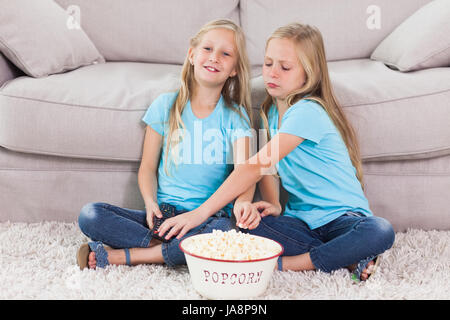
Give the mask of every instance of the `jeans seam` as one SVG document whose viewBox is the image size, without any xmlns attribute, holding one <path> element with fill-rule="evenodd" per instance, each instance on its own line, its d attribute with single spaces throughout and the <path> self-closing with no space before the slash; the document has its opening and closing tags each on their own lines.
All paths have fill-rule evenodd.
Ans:
<svg viewBox="0 0 450 320">
<path fill-rule="evenodd" d="M 174 265 L 173 261 L 170 258 L 168 252 L 168 243 L 163 243 L 162 246 L 162 252 L 163 258 L 165 262 L 169 267 L 173 267 Z"/>
<path fill-rule="evenodd" d="M 169 245 L 171 245 L 171 243 L 169 242 L 167 243 L 163 243 L 162 246 L 162 253 L 165 263 L 170 267 L 174 267 L 175 265 L 175 263 L 170 259 L 169 250 Z M 203 227 L 204 228 L 201 228 L 195 233 L 191 235 L 196 235 L 200 233 L 206 228 L 207 224 L 206 222 Z"/>
<path fill-rule="evenodd" d="M 326 268 L 324 268 L 324 265 L 319 256 L 317 252 L 317 248 L 312 248 L 309 253 L 310 253 L 310 258 L 312 262 L 316 269 L 326 272 L 328 272 Z"/>
<path fill-rule="evenodd" d="M 263 220 L 262 219 L 260 223 L 263 223 L 267 229 L 278 235 L 287 239 L 287 241 L 292 243 L 296 245 L 300 245 L 305 247 L 309 251 L 311 247 L 311 246 L 303 242 L 299 241 L 298 240 L 288 236 L 285 234 L 273 228 L 267 224 L 263 222 Z"/>
<path fill-rule="evenodd" d="M 123 216 L 125 214 L 127 219 L 132 220 L 130 221 L 135 221 L 131 215 L 129 214 L 128 210 L 125 210 L 125 208 L 120 208 L 112 205 L 108 203 L 102 203 L 102 205 L 101 205 L 104 210 L 108 210 L 112 212 L 117 215 Z M 150 231 L 150 229 L 146 234 L 140 244 L 140 247 L 148 247 L 149 244 L 151 240 L 149 235 Z M 116 209 L 123 209 L 121 213 L 118 213 Z M 144 245 L 144 241 L 146 241 L 147 239 L 147 243 L 148 244 Z M 115 246 L 116 248 L 120 248 L 122 246 Z M 103 243 L 107 243 L 105 242 L 102 240 Z"/>
<path fill-rule="evenodd" d="M 136 221 L 134 218 L 126 208 L 122 208 L 113 206 L 109 204 L 104 204 L 104 209 L 107 209 L 113 212 L 115 213 L 113 214 L 119 215 L 121 216 L 126 215 L 126 218 L 132 221 Z M 121 213 L 117 213 L 119 212 L 115 209 L 122 209 Z M 138 211 L 137 209 L 136 211 Z"/>
<path fill-rule="evenodd" d="M 143 247 L 148 247 L 151 241 L 151 237 L 152 238 L 150 234 L 151 232 L 151 230 L 149 230 L 142 240 L 140 246 Z"/>
<path fill-rule="evenodd" d="M 313 248 L 310 253 L 310 257 L 314 265 L 320 270 L 329 273 L 332 269 L 325 268 L 323 263 L 320 257 L 319 251 L 317 250 L 320 250 L 320 247 L 316 248 Z M 354 231 L 360 224 L 365 222 L 366 221 L 367 221 L 364 216 L 359 219 L 353 223 L 348 232 Z M 314 260 L 316 260 L 316 263 L 314 263 Z"/>
<path fill-rule="evenodd" d="M 355 229 L 360 223 L 364 221 L 366 217 L 364 216 L 350 215 L 355 218 L 360 218 L 356 220 L 355 220 L 349 229 L 348 233 L 349 232 Z M 328 230 L 327 233 L 328 234 L 344 228 L 346 228 L 346 226 L 341 226 L 341 227 L 333 229 Z"/>
</svg>

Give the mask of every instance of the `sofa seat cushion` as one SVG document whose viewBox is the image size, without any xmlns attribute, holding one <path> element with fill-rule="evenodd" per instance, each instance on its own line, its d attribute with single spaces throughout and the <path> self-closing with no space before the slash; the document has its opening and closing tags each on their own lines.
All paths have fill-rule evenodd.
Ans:
<svg viewBox="0 0 450 320">
<path fill-rule="evenodd" d="M 179 77 L 181 66 L 156 64 L 124 62 L 106 62 L 108 63 L 88 66 L 62 74 L 57 74 L 42 78 L 19 77 L 6 83 L 0 90 L 0 145 L 12 150 L 33 153 L 71 157 L 113 160 L 128 160 L 135 161 L 140 159 L 145 124 L 140 120 L 153 100 L 161 93 L 177 89 L 179 85 Z"/>
<path fill-rule="evenodd" d="M 450 68 L 436 68 L 407 73 L 392 70 L 380 62 L 363 59 L 328 62 L 330 76 L 335 95 L 358 134 L 363 160 L 391 160 L 428 158 L 446 154 L 450 154 Z M 261 76 L 252 79 L 253 94 L 252 92 L 253 108 L 259 108 L 266 94 Z"/>
<path fill-rule="evenodd" d="M 38 79 L 20 77 L 6 83 L 0 90 L 0 145 L 13 150 L 25 152 L 84 158 L 136 161 L 140 160 L 144 125 L 140 120 L 151 102 L 161 93 L 177 89 L 179 85 L 179 74 L 182 66 L 124 62 L 106 62 L 108 63 L 88 66 L 69 72 Z M 337 97 L 358 133 L 363 160 L 391 160 L 433 157 L 450 153 L 450 131 L 447 126 L 450 115 L 450 68 L 436 68 L 407 73 L 403 73 L 389 69 L 383 63 L 366 59 L 329 62 L 330 77 Z M 262 78 L 253 78 L 253 108 L 258 108 L 265 94 Z"/>
</svg>

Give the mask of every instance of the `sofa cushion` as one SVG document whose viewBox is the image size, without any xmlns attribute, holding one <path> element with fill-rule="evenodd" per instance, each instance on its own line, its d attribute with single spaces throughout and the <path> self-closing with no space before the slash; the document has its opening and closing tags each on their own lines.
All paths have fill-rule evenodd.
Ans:
<svg viewBox="0 0 450 320">
<path fill-rule="evenodd" d="M 345 59 L 368 58 L 379 43 L 396 27 L 419 8 L 432 0 L 348 0 L 344 1 L 328 0 L 318 0 L 314 1 L 306 0 L 241 0 L 240 4 L 242 28 L 246 34 L 250 61 L 254 65 L 262 65 L 266 40 L 275 29 L 291 22 L 296 22 L 310 24 L 318 27 L 323 36 L 328 61 Z"/>
<path fill-rule="evenodd" d="M 221 18 L 228 18 L 239 24 L 239 0 L 181 0 L 159 1 L 125 0 L 55 0 L 63 8 L 74 6 L 79 8 L 81 25 L 105 58 L 110 61 L 124 61 L 170 63 L 182 64 L 185 59 L 189 45 L 189 39 L 195 35 L 202 25 L 214 19 Z"/>
<path fill-rule="evenodd" d="M 23 222 L 31 223 L 46 220 L 52 220 L 72 222 L 77 220 L 81 207 L 90 202 L 105 202 L 132 209 L 144 209 L 144 204 L 138 186 L 137 174 L 139 163 L 135 162 L 73 159 L 8 151 L 0 146 L 0 202 L 6 210 L 0 210 L 0 221 Z M 375 215 L 388 219 L 397 231 L 404 231 L 409 228 L 449 230 L 450 224 L 447 195 L 450 185 L 450 155 L 430 159 L 380 162 L 365 162 L 363 166 L 364 172 L 365 192 L 371 209 Z M 285 203 L 288 195 L 282 190 L 281 197 Z"/>
<path fill-rule="evenodd" d="M 25 152 L 73 157 L 113 160 L 140 160 L 144 123 L 140 121 L 151 102 L 161 93 L 177 89 L 179 85 L 179 74 L 182 66 L 123 62 L 106 62 L 108 63 L 88 66 L 63 74 L 57 74 L 44 78 L 19 77 L 6 83 L 0 90 L 0 144 L 6 148 Z"/>
<path fill-rule="evenodd" d="M 22 74 L 20 70 L 9 61 L 5 56 L 0 53 L 0 86 L 7 81 L 13 79 Z"/>
<path fill-rule="evenodd" d="M 0 202 L 5 209 L 0 211 L 0 222 L 11 221 L 16 221 L 32 223 L 47 220 L 53 220 L 70 222 L 77 221 L 80 210 L 86 203 L 95 202 L 106 202 L 126 208 L 143 209 L 144 205 L 139 189 L 137 181 L 138 162 L 114 161 L 78 159 L 13 152 L 0 147 Z"/>
<path fill-rule="evenodd" d="M 6 83 L 0 90 L 0 145 L 13 150 L 73 157 L 115 160 L 140 160 L 144 125 L 140 120 L 151 103 L 160 93 L 178 89 L 181 66 L 122 62 L 109 62 L 105 64 L 81 68 L 68 73 L 55 75 L 40 79 L 20 77 Z M 391 70 L 382 63 L 366 59 L 329 62 L 330 75 L 336 95 L 359 135 L 363 160 L 390 160 L 410 158 L 426 158 L 450 153 L 450 131 L 448 127 L 450 116 L 450 68 L 437 68 L 408 73 Z M 253 79 L 253 105 L 256 112 L 266 94 L 261 77 Z"/>
<path fill-rule="evenodd" d="M 91 41 L 81 28 L 68 28 L 68 22 L 69 16 L 62 8 L 50 0 L 37 1 L 23 0 L 0 0 L 0 51 L 25 73 L 33 77 L 41 77 L 74 69 L 78 67 L 95 63 L 103 63 L 104 59 Z"/>
<path fill-rule="evenodd" d="M 371 55 L 371 59 L 380 61 L 400 71 L 410 71 L 433 67 L 441 67 L 450 66 L 450 2 L 447 0 L 435 0 L 420 9 L 407 19 L 400 25 L 385 39 L 381 43 Z"/>
<path fill-rule="evenodd" d="M 328 62 L 330 76 L 335 94 L 358 134 L 363 160 L 393 160 L 417 158 L 427 158 L 450 153 L 450 68 L 436 68 L 407 73 L 392 70 L 380 62 L 364 59 Z M 261 77 L 253 79 L 253 107 L 259 106 L 266 95 Z"/>
</svg>

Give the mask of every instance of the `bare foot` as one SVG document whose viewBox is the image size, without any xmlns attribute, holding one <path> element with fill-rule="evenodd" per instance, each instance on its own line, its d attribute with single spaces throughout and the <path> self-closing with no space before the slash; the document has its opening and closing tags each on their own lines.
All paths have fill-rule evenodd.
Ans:
<svg viewBox="0 0 450 320">
<path fill-rule="evenodd" d="M 363 281 L 367 280 L 370 275 L 373 271 L 374 265 L 375 264 L 373 260 L 367 264 L 365 270 L 364 268 L 361 274 L 360 279 L 361 280 Z M 356 269 L 357 265 L 358 264 L 356 264 L 349 266 L 347 269 L 351 272 L 352 272 Z"/>
<path fill-rule="evenodd" d="M 367 280 L 370 275 L 373 271 L 374 261 L 370 261 L 366 266 L 366 268 L 362 270 L 361 277 L 360 277 L 363 281 Z"/>
<path fill-rule="evenodd" d="M 118 250 L 113 249 L 109 249 L 105 248 L 105 249 L 108 254 L 107 258 L 109 263 L 110 264 L 119 265 L 126 264 L 126 260 L 125 253 L 123 249 L 116 249 Z M 93 251 L 89 253 L 88 265 L 90 269 L 95 269 L 96 267 L 96 262 L 95 251 L 94 253 Z"/>
<path fill-rule="evenodd" d="M 94 253 L 93 251 L 89 253 L 88 265 L 90 269 L 95 269 L 96 267 L 95 251 Z"/>
</svg>

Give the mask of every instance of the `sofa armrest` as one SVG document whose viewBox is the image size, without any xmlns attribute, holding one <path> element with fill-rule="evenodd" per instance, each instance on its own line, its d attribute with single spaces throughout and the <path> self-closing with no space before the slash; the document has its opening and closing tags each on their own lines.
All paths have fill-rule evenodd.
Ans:
<svg viewBox="0 0 450 320">
<path fill-rule="evenodd" d="M 7 81 L 15 78 L 23 74 L 19 69 L 15 66 L 1 53 L 0 54 L 0 87 Z"/>
</svg>

